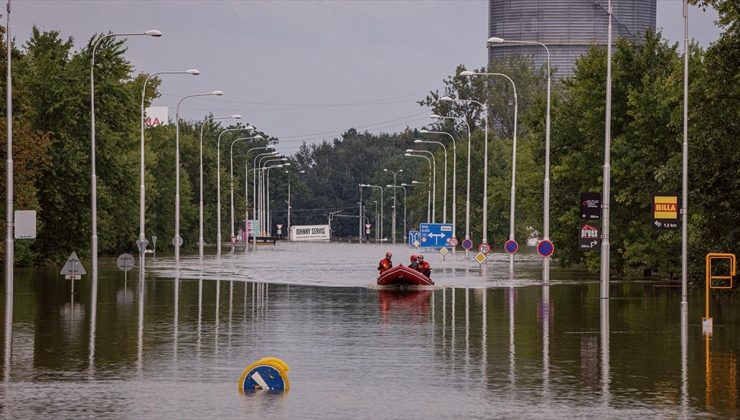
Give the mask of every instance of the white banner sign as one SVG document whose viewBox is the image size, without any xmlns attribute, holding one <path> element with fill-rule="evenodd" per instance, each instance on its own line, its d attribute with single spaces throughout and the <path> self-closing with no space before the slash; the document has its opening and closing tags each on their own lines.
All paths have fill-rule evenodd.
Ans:
<svg viewBox="0 0 740 420">
<path fill-rule="evenodd" d="M 164 106 L 153 106 L 145 109 L 145 127 L 154 127 L 164 125 L 168 125 L 168 107 Z"/>
<path fill-rule="evenodd" d="M 294 226 L 296 225 L 290 227 L 289 240 L 292 241 L 330 241 L 330 229 L 329 225 L 314 225 Z"/>
</svg>

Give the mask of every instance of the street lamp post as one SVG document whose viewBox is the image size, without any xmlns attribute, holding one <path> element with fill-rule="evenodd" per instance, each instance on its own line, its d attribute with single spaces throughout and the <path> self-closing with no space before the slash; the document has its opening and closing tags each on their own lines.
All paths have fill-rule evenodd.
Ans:
<svg viewBox="0 0 740 420">
<path fill-rule="evenodd" d="M 395 246 L 396 242 L 396 210 L 397 212 L 396 203 L 396 198 L 395 191 L 397 176 L 397 172 L 403 172 L 403 170 L 399 169 L 396 171 L 392 171 L 385 168 L 384 169 L 385 172 L 391 172 L 393 175 L 393 203 L 392 226 L 392 242 Z"/>
<path fill-rule="evenodd" d="M 360 184 L 361 187 L 378 188 L 380 192 L 380 222 L 379 226 L 377 230 L 380 236 L 379 237 L 382 242 L 383 236 L 384 212 L 383 186 L 378 185 L 364 184 Z"/>
<path fill-rule="evenodd" d="M 230 214 L 230 239 L 232 246 L 232 251 L 233 251 L 235 235 L 234 228 L 235 217 L 234 214 L 234 196 L 233 173 L 233 150 L 234 144 L 240 141 L 249 140 L 259 140 L 264 138 L 260 135 L 254 135 L 256 136 L 238 138 L 232 141 L 230 147 Z"/>
<path fill-rule="evenodd" d="M 281 162 L 288 159 L 278 158 L 279 153 L 275 151 L 270 153 L 264 153 L 257 155 L 256 162 L 257 166 L 261 169 L 257 175 L 258 194 L 257 217 L 260 223 L 260 234 L 264 236 L 267 224 L 265 211 L 266 205 L 266 191 L 264 171 L 266 165 L 271 162 Z"/>
<path fill-rule="evenodd" d="M 510 229 L 509 240 L 515 241 L 515 232 L 516 180 L 516 163 L 517 141 L 518 100 L 516 86 L 513 80 L 507 75 L 500 73 L 475 73 L 471 71 L 464 71 L 459 74 L 462 76 L 473 76 L 477 75 L 486 76 L 496 76 L 506 78 L 511 84 L 513 89 L 514 105 L 514 124 L 513 131 L 512 154 L 512 172 L 511 179 L 510 202 Z M 514 253 L 509 253 L 509 271 L 513 273 L 514 257 Z"/>
<path fill-rule="evenodd" d="M 181 241 L 180 232 L 180 170 L 179 137 L 179 112 L 180 106 L 184 100 L 195 97 L 212 96 L 222 96 L 223 92 L 217 90 L 207 93 L 188 95 L 181 98 L 178 103 L 176 109 L 176 190 L 175 199 L 176 203 L 175 212 L 175 235 L 174 239 L 175 253 L 175 262 L 179 263 Z"/>
<path fill-rule="evenodd" d="M 393 188 L 395 192 L 396 187 L 397 188 L 402 188 L 402 189 L 404 193 L 404 198 L 403 202 L 404 210 L 403 221 L 404 241 L 406 241 L 406 190 L 405 186 L 411 186 L 408 184 L 403 183 L 399 185 L 387 185 L 386 188 Z M 395 213 L 395 208 L 394 211 Z"/>
<path fill-rule="evenodd" d="M 289 175 L 287 175 L 288 179 L 287 212 L 287 225 L 286 230 L 289 234 L 291 223 L 291 182 L 290 171 L 285 170 L 287 171 L 284 172 Z M 299 173 L 297 174 L 305 174 L 305 170 L 301 170 L 297 172 Z"/>
<path fill-rule="evenodd" d="M 433 221 L 432 215 L 433 211 L 431 209 L 433 208 L 432 197 L 432 161 L 428 157 L 424 156 L 416 155 L 408 152 L 408 151 L 412 149 L 408 149 L 404 156 L 409 157 L 423 158 L 427 160 L 429 167 L 428 192 L 427 218 L 427 223 L 432 223 Z M 418 183 L 418 181 L 412 181 L 414 182 Z"/>
<path fill-rule="evenodd" d="M 431 160 L 432 172 L 432 195 L 431 199 L 432 215 L 432 223 L 436 223 L 436 160 L 433 153 L 429 151 L 425 150 L 410 149 L 406 149 L 406 153 L 411 153 L 409 154 L 418 153 L 424 153 L 429 155 Z"/>
<path fill-rule="evenodd" d="M 227 133 L 244 130 L 248 132 L 255 128 L 247 124 L 247 126 L 222 130 L 217 139 L 217 210 L 217 255 L 220 256 L 222 251 L 221 218 L 221 210 L 220 165 L 220 144 L 222 136 Z"/>
<path fill-rule="evenodd" d="M 363 230 L 363 216 L 362 209 L 363 211 L 362 192 L 362 184 L 358 184 L 359 196 L 359 218 L 358 243 L 362 244 Z"/>
<path fill-rule="evenodd" d="M 414 142 L 416 144 L 435 144 L 440 145 L 443 149 L 444 154 L 443 189 L 443 223 L 447 223 L 447 180 L 448 176 L 447 172 L 448 162 L 448 158 L 446 146 L 442 143 L 437 141 L 428 141 L 419 139 L 415 139 Z"/>
<path fill-rule="evenodd" d="M 429 199 L 430 195 L 429 190 L 429 185 L 427 182 L 428 188 L 428 196 L 427 215 L 427 219 L 429 222 L 430 218 L 430 201 Z M 418 181 L 414 180 L 413 179 L 410 186 L 414 186 L 422 184 Z"/>
<path fill-rule="evenodd" d="M 163 71 L 155 72 L 147 76 L 144 82 L 142 90 L 140 114 L 141 118 L 140 135 L 140 221 L 139 239 L 137 241 L 140 257 L 140 267 L 144 267 L 145 257 L 145 252 L 148 242 L 145 236 L 145 129 L 145 107 L 144 109 L 146 88 L 149 80 L 156 76 L 166 74 L 182 74 L 199 75 L 200 71 L 196 69 L 191 69 L 183 71 Z"/>
<path fill-rule="evenodd" d="M 97 216 L 97 197 L 96 193 L 97 187 L 96 162 L 96 134 L 95 101 L 94 76 L 95 58 L 96 51 L 102 41 L 107 38 L 125 36 L 144 36 L 161 37 L 162 33 L 157 30 L 148 30 L 142 33 L 111 33 L 100 36 L 95 42 L 91 50 L 90 81 L 91 124 L 91 222 L 92 226 L 91 233 L 91 271 L 93 280 L 97 280 L 98 255 Z M 10 43 L 7 48 L 10 50 Z"/>
<path fill-rule="evenodd" d="M 551 101 L 551 76 L 550 53 L 549 48 L 543 43 L 534 41 L 505 40 L 498 37 L 492 37 L 487 40 L 487 45 L 508 43 L 513 44 L 540 45 L 545 49 L 547 56 L 547 92 L 546 115 L 545 158 L 544 190 L 543 205 L 543 240 L 549 240 L 550 170 L 550 123 L 551 119 L 550 115 Z M 604 222 L 602 244 L 602 272 L 604 264 L 604 256 L 606 253 L 606 264 L 608 268 L 609 239 L 608 238 L 608 222 L 609 204 L 608 191 L 604 191 L 603 203 L 604 215 Z M 549 283 L 550 273 L 550 257 L 544 257 L 543 262 L 543 283 Z M 609 25 L 608 54 L 611 55 L 611 3 L 610 1 L 608 7 L 609 13 Z M 604 184 L 607 184 L 608 176 L 604 178 Z M 604 170 L 605 176 L 608 170 L 606 165 Z M 610 59 L 608 66 L 610 68 Z"/>
<path fill-rule="evenodd" d="M 470 239 L 470 188 L 471 166 L 471 131 L 468 122 L 463 118 L 436 115 L 432 114 L 431 118 L 459 120 L 464 123 L 467 129 L 468 138 L 467 157 L 467 161 L 466 202 L 466 218 L 465 239 Z M 453 200 L 453 225 L 455 224 L 454 219 L 454 209 L 455 205 Z M 466 257 L 468 252 L 466 248 Z M 453 182 L 453 190 L 454 188 L 454 180 Z"/>
<path fill-rule="evenodd" d="M 482 221 L 482 243 L 487 244 L 487 227 L 488 205 L 488 192 L 487 188 L 488 178 L 488 106 L 486 101 L 482 103 L 471 99 L 455 99 L 445 96 L 439 99 L 444 102 L 451 102 L 470 103 L 475 104 L 481 107 L 484 113 L 484 157 L 483 180 Z M 469 155 L 468 160 L 470 165 L 470 146 L 467 151 Z M 470 171 L 470 167 L 468 167 L 468 181 L 469 183 Z"/>
<path fill-rule="evenodd" d="M 235 115 L 220 117 L 213 117 L 207 118 L 201 126 L 199 140 L 199 237 L 198 241 L 199 247 L 199 258 L 202 259 L 204 254 L 204 239 L 203 235 L 204 215 L 203 188 L 203 132 L 206 122 L 215 120 L 230 119 L 230 118 L 237 119 L 241 119 L 241 115 L 235 114 Z"/>
<path fill-rule="evenodd" d="M 246 238 L 247 223 L 249 218 L 248 193 L 248 177 L 250 169 L 249 170 L 248 163 L 249 159 L 246 159 L 245 164 L 245 237 Z M 274 146 L 270 144 L 269 145 L 254 147 L 249 149 L 246 154 L 248 157 L 253 151 L 266 149 L 267 150 L 274 150 Z M 253 206 L 256 202 L 255 198 L 256 196 L 256 186 L 253 190 Z M 245 247 L 248 241 L 245 239 Z M 254 225 L 252 228 L 254 229 Z"/>
<path fill-rule="evenodd" d="M 264 177 L 265 191 L 263 194 L 265 204 L 263 208 L 264 219 L 265 221 L 266 234 L 271 237 L 272 236 L 271 231 L 270 203 L 269 180 L 269 172 L 271 168 L 275 167 L 279 167 L 290 166 L 290 162 L 287 162 L 288 158 L 284 157 L 278 159 L 268 160 L 264 162 L 265 175 Z M 267 164 L 273 162 L 282 162 L 277 165 L 267 167 Z"/>
<path fill-rule="evenodd" d="M 452 174 L 453 172 L 452 187 L 452 225 L 453 229 L 452 234 L 452 238 L 456 238 L 456 227 L 457 229 L 456 220 L 456 163 L 457 159 L 456 154 L 456 144 L 455 137 L 449 133 L 442 131 L 434 131 L 423 129 L 419 133 L 426 134 L 443 134 L 449 136 L 452 141 L 453 147 L 453 167 Z M 445 184 L 447 177 L 445 174 Z M 445 162 L 445 168 L 448 166 Z M 453 246 L 453 253 L 455 249 Z M 441 118 L 443 117 L 435 116 Z M 446 223 L 446 216 L 445 221 Z M 445 151 L 446 154 L 446 148 Z M 446 198 L 446 192 L 445 195 Z"/>
</svg>

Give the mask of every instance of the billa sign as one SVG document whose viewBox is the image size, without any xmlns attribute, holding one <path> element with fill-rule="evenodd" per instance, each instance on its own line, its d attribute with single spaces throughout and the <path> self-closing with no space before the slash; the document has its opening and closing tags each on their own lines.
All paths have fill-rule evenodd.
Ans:
<svg viewBox="0 0 740 420">
<path fill-rule="evenodd" d="M 588 251 L 600 248 L 600 230 L 599 226 L 594 223 L 581 223 L 579 231 L 579 249 L 582 251 Z"/>
<path fill-rule="evenodd" d="M 678 229 L 679 225 L 680 207 L 677 193 L 654 193 L 652 196 L 652 227 L 658 229 Z"/>
<path fill-rule="evenodd" d="M 601 218 L 601 193 L 597 192 L 582 192 L 580 195 L 580 218 L 588 220 L 597 220 Z"/>
</svg>

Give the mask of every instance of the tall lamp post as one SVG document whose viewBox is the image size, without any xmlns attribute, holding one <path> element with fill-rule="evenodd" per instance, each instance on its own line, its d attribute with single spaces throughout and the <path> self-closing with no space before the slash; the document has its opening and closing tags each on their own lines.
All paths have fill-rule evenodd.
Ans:
<svg viewBox="0 0 740 420">
<path fill-rule="evenodd" d="M 397 188 L 401 188 L 403 191 L 404 195 L 403 204 L 404 208 L 403 221 L 403 228 L 404 236 L 403 234 L 404 242 L 406 242 L 407 235 L 406 216 L 407 212 L 406 211 L 406 206 L 407 192 L 405 187 L 407 186 L 411 186 L 411 185 L 403 183 L 399 185 L 387 185 L 388 188 L 393 187 L 394 189 Z"/>
<path fill-rule="evenodd" d="M 427 222 L 432 224 L 433 220 L 433 210 L 430 210 L 433 208 L 432 197 L 432 164 L 431 160 L 427 157 L 414 154 L 408 152 L 408 148 L 407 151 L 404 155 L 406 157 L 413 157 L 426 159 L 428 163 L 429 167 L 429 177 L 427 185 L 428 185 L 428 194 L 427 217 Z M 418 181 L 414 181 L 411 183 L 418 183 Z"/>
<path fill-rule="evenodd" d="M 437 119 L 451 119 L 456 121 L 459 120 L 466 126 L 468 136 L 467 159 L 467 170 L 466 193 L 466 218 L 465 239 L 470 239 L 470 188 L 471 166 L 471 132 L 470 127 L 465 118 L 443 116 L 432 114 L 431 117 Z M 456 229 L 454 216 L 455 212 L 454 207 L 455 207 L 454 198 L 453 199 L 453 229 Z M 453 190 L 455 189 L 453 180 Z M 466 255 L 467 257 L 468 250 L 466 250 Z M 453 191 L 453 197 L 455 195 Z"/>
<path fill-rule="evenodd" d="M 255 129 L 250 125 L 222 130 L 217 139 L 217 240 L 216 238 L 217 246 L 217 255 L 220 256 L 222 251 L 221 218 L 221 210 L 220 165 L 220 145 L 221 139 L 224 134 L 243 130 L 248 132 Z"/>
<path fill-rule="evenodd" d="M 447 181 L 448 175 L 447 171 L 448 163 L 448 158 L 446 146 L 442 143 L 437 141 L 431 141 L 416 139 L 414 141 L 415 144 L 433 144 L 440 145 L 443 149 L 444 154 L 443 187 L 443 223 L 447 223 Z"/>
<path fill-rule="evenodd" d="M 287 212 L 287 226 L 286 231 L 288 232 L 290 231 L 291 221 L 291 182 L 290 171 L 286 170 L 285 173 L 289 175 L 287 175 L 288 179 Z M 299 173 L 297 174 L 305 174 L 305 170 L 301 170 L 297 172 Z"/>
<path fill-rule="evenodd" d="M 408 185 L 406 186 L 416 186 L 421 184 L 423 184 L 416 180 L 412 180 L 411 185 L 406 184 Z M 430 203 L 428 198 L 427 213 L 427 219 L 430 220 L 430 209 L 429 205 Z M 428 192 L 429 190 L 429 185 L 427 182 L 428 188 Z M 428 195 L 429 196 L 430 196 L 429 192 Z"/>
<path fill-rule="evenodd" d="M 150 79 L 158 75 L 171 74 L 180 74 L 199 75 L 200 71 L 196 69 L 191 69 L 183 71 L 163 71 L 155 72 L 147 76 L 144 82 L 142 90 L 140 114 L 141 116 L 140 139 L 140 225 L 139 238 L 137 242 L 140 255 L 140 267 L 144 267 L 145 256 L 145 252 L 148 242 L 145 236 L 145 146 L 145 107 L 144 109 L 146 88 Z"/>
<path fill-rule="evenodd" d="M 275 152 L 258 154 L 256 159 L 258 168 L 260 168 L 257 181 L 258 189 L 257 219 L 259 220 L 260 228 L 260 234 L 264 236 L 267 225 L 265 207 L 266 209 L 266 190 L 264 170 L 268 163 L 275 162 L 282 162 L 288 158 L 281 158 L 279 152 L 273 151 Z"/>
<path fill-rule="evenodd" d="M 270 208 L 270 203 L 269 178 L 270 169 L 275 168 L 281 168 L 286 166 L 290 166 L 290 164 L 287 157 L 283 157 L 279 159 L 270 160 L 266 160 L 264 170 L 265 174 L 264 178 L 265 188 L 265 194 L 264 192 L 265 204 L 263 210 L 265 222 L 266 232 L 268 236 L 272 237 L 271 221 Z M 273 165 L 268 167 L 267 164 L 272 162 L 281 162 L 276 165 Z"/>
<path fill-rule="evenodd" d="M 452 174 L 453 172 L 452 187 L 452 225 L 453 229 L 452 233 L 452 237 L 455 238 L 457 237 L 456 232 L 457 225 L 456 224 L 456 159 L 457 161 L 456 152 L 456 144 L 455 137 L 449 133 L 442 131 L 433 131 L 425 129 L 418 131 L 422 134 L 443 134 L 449 136 L 452 141 L 453 149 L 453 167 Z M 445 184 L 447 177 L 445 174 Z M 443 117 L 435 116 L 438 118 L 442 118 Z M 445 157 L 446 155 L 446 148 L 445 150 Z M 445 169 L 447 165 L 445 162 Z M 453 253 L 455 249 L 453 246 Z M 445 221 L 446 223 L 446 216 Z M 445 195 L 446 198 L 446 192 Z"/>
<path fill-rule="evenodd" d="M 438 99 L 443 102 L 454 102 L 470 104 L 476 104 L 482 108 L 484 115 L 484 157 L 483 180 L 482 221 L 482 243 L 488 244 L 487 237 L 488 196 L 487 184 L 488 182 L 488 106 L 486 101 L 482 103 L 471 99 L 454 99 L 448 96 L 445 96 Z M 467 152 L 470 153 L 470 146 Z M 468 173 L 468 179 L 470 176 L 469 171 Z"/>
<path fill-rule="evenodd" d="M 198 241 L 199 251 L 199 258 L 202 259 L 204 254 L 204 239 L 203 235 L 204 215 L 203 188 L 203 131 L 206 124 L 208 122 L 216 120 L 231 119 L 241 119 L 241 115 L 235 114 L 230 116 L 216 117 L 212 116 L 208 118 L 201 124 L 199 140 L 199 237 Z"/>
<path fill-rule="evenodd" d="M 256 136 L 238 138 L 232 141 L 230 147 L 230 220 L 231 224 L 230 231 L 230 238 L 232 245 L 232 252 L 233 250 L 235 236 L 234 227 L 234 196 L 233 173 L 233 150 L 234 144 L 240 141 L 249 140 L 260 140 L 264 138 L 260 135 L 254 135 Z"/>
<path fill-rule="evenodd" d="M 245 160 L 245 223 L 249 224 L 248 223 L 249 216 L 248 193 L 248 187 L 249 171 L 250 171 L 248 163 L 249 159 Z M 246 154 L 248 157 L 253 151 L 260 150 L 274 150 L 274 145 L 270 144 L 266 144 L 268 145 L 255 147 L 249 149 Z M 245 224 L 245 237 L 246 239 L 247 226 Z M 256 189 L 254 189 L 253 194 L 256 198 Z M 256 203 L 256 201 L 253 196 L 253 203 Z M 245 239 L 245 244 L 249 242 Z M 254 226 L 251 227 L 254 229 Z"/>
<path fill-rule="evenodd" d="M 401 168 L 396 171 L 389 170 L 386 168 L 384 168 L 384 172 L 389 172 L 393 174 L 393 203 L 392 226 L 392 242 L 395 246 L 396 242 L 396 214 L 397 210 L 396 203 L 395 186 L 396 188 L 397 173 L 404 171 Z"/>
<path fill-rule="evenodd" d="M 12 39 L 10 25 L 11 2 L 8 0 L 6 14 L 6 50 L 7 54 L 6 71 L 6 126 L 7 130 L 6 149 L 6 239 L 5 243 L 6 317 L 6 325 L 10 325 L 10 331 L 6 332 L 5 343 L 6 370 L 9 366 L 10 356 L 9 352 L 12 344 L 12 312 L 14 277 L 14 213 L 14 190 L 13 186 L 14 174 L 12 145 L 13 141 L 13 132 L 12 128 L 13 118 L 12 95 Z"/>
<path fill-rule="evenodd" d="M 360 184 L 360 187 L 374 188 L 378 188 L 380 192 L 380 222 L 379 227 L 377 230 L 380 236 L 380 241 L 384 238 L 383 234 L 384 214 L 384 206 L 383 191 L 383 187 L 379 185 L 364 184 Z"/>
<path fill-rule="evenodd" d="M 96 135 L 95 102 L 94 76 L 95 60 L 95 53 L 101 42 L 105 39 L 113 37 L 130 36 L 142 36 L 161 37 L 162 33 L 157 30 L 149 30 L 139 33 L 111 33 L 100 36 L 93 45 L 91 52 L 90 79 L 91 126 L 91 221 L 92 225 L 91 240 L 91 256 L 92 276 L 93 280 L 97 280 L 98 256 L 97 214 L 97 197 L 96 193 L 97 187 L 96 164 Z M 10 50 L 10 43 L 7 48 Z"/>
<path fill-rule="evenodd" d="M 414 155 L 414 153 L 421 153 L 428 154 L 431 161 L 432 173 L 431 181 L 432 189 L 431 205 L 432 209 L 432 223 L 436 223 L 436 160 L 433 153 L 429 151 L 425 150 L 415 149 L 406 149 L 406 153 Z"/>
<path fill-rule="evenodd" d="M 181 241 L 180 232 L 180 164 L 179 141 L 179 112 L 180 106 L 184 100 L 195 97 L 212 96 L 222 96 L 223 92 L 218 90 L 206 93 L 187 95 L 181 98 L 178 103 L 176 109 L 176 190 L 175 199 L 176 203 L 175 212 L 175 235 L 174 239 L 175 255 L 175 262 L 179 263 Z"/>
<path fill-rule="evenodd" d="M 547 93 L 546 116 L 545 160 L 544 188 L 543 207 L 543 240 L 549 240 L 550 171 L 550 133 L 551 83 L 551 76 L 550 53 L 549 48 L 543 43 L 536 41 L 505 40 L 499 37 L 490 37 L 487 42 L 487 46 L 494 46 L 494 44 L 514 44 L 539 45 L 545 49 L 547 56 Z M 608 255 L 609 251 L 608 230 L 608 191 L 604 191 L 603 203 L 604 215 L 604 223 L 602 245 L 602 270 L 603 272 L 604 256 L 606 254 L 606 263 L 608 268 Z M 550 261 L 549 257 L 544 257 L 543 262 L 543 283 L 549 283 L 550 273 Z M 609 46 L 611 46 L 611 2 L 609 1 L 608 10 L 609 8 Z M 606 176 L 604 180 L 605 186 L 608 181 Z M 611 55 L 611 47 L 609 47 L 608 54 Z M 605 166 L 605 175 L 607 170 Z"/>
<path fill-rule="evenodd" d="M 511 84 L 513 89 L 514 105 L 514 123 L 513 132 L 512 155 L 512 168 L 510 198 L 510 229 L 509 240 L 514 241 L 515 239 L 515 232 L 516 180 L 516 163 L 517 141 L 518 100 L 516 86 L 513 80 L 507 75 L 500 73 L 477 73 L 470 71 L 463 71 L 459 74 L 462 76 L 493 76 L 502 77 L 508 80 Z M 509 271 L 513 273 L 514 257 L 514 253 L 509 253 Z"/>
</svg>

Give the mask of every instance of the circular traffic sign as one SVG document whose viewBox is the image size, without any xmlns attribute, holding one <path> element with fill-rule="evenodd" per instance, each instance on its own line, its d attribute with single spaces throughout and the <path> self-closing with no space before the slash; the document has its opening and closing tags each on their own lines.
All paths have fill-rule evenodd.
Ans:
<svg viewBox="0 0 740 420">
<path fill-rule="evenodd" d="M 505 243 L 504 248 L 509 254 L 515 254 L 518 250 L 519 246 L 517 242 L 516 241 L 512 239 L 513 240 L 509 240 Z"/>
<path fill-rule="evenodd" d="M 135 261 L 133 256 L 129 253 L 125 253 L 120 255 L 117 259 L 117 265 L 120 270 L 127 272 L 131 270 L 135 265 Z"/>
<path fill-rule="evenodd" d="M 454 247 L 458 245 L 458 241 L 457 239 L 453 237 L 454 238 L 450 238 L 448 242 L 450 246 Z"/>
<path fill-rule="evenodd" d="M 462 247 L 467 250 L 469 250 L 473 248 L 473 241 L 470 239 L 464 239 L 462 242 Z"/>
<path fill-rule="evenodd" d="M 251 364 L 243 370 L 239 382 L 239 390 L 241 393 L 248 392 L 253 392 L 257 390 L 270 391 L 287 391 L 289 388 L 289 382 L 287 374 L 289 367 L 284 361 L 273 357 L 266 357 Z"/>
<path fill-rule="evenodd" d="M 546 239 L 541 241 L 540 241 L 537 246 L 537 252 L 543 257 L 547 257 L 551 256 L 554 252 L 554 246 L 553 244 L 550 240 Z"/>
<path fill-rule="evenodd" d="M 486 254 L 490 252 L 490 246 L 488 243 L 484 242 L 480 244 L 478 248 L 479 252 Z"/>
<path fill-rule="evenodd" d="M 173 246 L 182 246 L 183 244 L 183 238 L 180 236 L 176 236 L 178 237 L 174 237 L 171 242 Z"/>
</svg>

